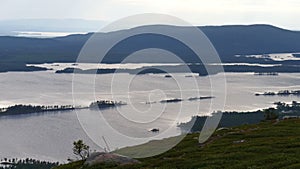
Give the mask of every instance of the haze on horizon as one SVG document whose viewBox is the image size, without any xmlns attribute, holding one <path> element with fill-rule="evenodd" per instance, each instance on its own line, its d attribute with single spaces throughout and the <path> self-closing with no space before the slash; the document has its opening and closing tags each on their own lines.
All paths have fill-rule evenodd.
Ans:
<svg viewBox="0 0 300 169">
<path fill-rule="evenodd" d="M 50 18 L 57 19 L 70 19 L 68 18 L 91 20 L 99 20 L 105 23 L 109 23 L 115 20 L 131 15 L 145 13 L 157 13 L 168 14 L 183 19 L 192 24 L 201 26 L 204 25 L 254 24 L 269 24 L 292 30 L 300 30 L 300 22 L 297 21 L 300 15 L 300 1 L 294 0 L 277 0 L 275 3 L 274 0 L 184 0 L 167 0 L 163 1 L 155 0 L 63 0 L 65 1 L 57 0 L 48 1 L 42 0 L 2 0 L 0 8 L 0 20 L 40 19 L 46 19 Z"/>
</svg>

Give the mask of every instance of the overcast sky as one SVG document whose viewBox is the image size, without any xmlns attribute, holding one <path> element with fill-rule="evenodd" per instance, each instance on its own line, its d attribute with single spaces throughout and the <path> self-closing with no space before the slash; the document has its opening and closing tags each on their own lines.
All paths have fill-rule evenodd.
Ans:
<svg viewBox="0 0 300 169">
<path fill-rule="evenodd" d="M 215 25 L 238 24 L 245 24 L 262 23 L 271 24 L 285 28 L 296 30 L 300 30 L 300 0 L 0 0 L 0 20 L 15 19 L 49 18 L 56 18 L 65 19 L 74 18 L 100 20 L 111 22 L 117 19 L 135 14 L 146 13 L 158 13 L 169 14 L 185 20 L 195 25 Z"/>
</svg>

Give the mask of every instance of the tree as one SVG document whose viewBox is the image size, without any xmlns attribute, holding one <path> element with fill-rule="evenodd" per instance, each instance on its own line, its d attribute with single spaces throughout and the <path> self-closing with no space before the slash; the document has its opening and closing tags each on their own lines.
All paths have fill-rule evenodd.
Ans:
<svg viewBox="0 0 300 169">
<path fill-rule="evenodd" d="M 265 110 L 264 111 L 265 120 L 276 120 L 278 118 L 278 114 L 277 114 L 275 109 L 274 108 L 270 108 Z"/>
<path fill-rule="evenodd" d="M 77 140 L 79 141 L 74 141 L 73 146 L 73 153 L 78 156 L 83 160 L 84 160 L 89 157 L 89 150 L 90 152 L 89 148 L 91 148 L 82 141 L 83 140 Z"/>
</svg>

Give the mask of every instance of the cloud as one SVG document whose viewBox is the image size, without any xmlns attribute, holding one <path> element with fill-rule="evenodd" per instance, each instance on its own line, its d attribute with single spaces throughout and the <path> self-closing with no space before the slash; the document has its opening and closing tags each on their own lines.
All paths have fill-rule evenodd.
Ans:
<svg viewBox="0 0 300 169">
<path fill-rule="evenodd" d="M 215 0 L 62 0 L 25 0 L 2 0 L 0 8 L 0 19 L 42 18 L 70 18 L 97 19 L 111 21 L 124 17 L 136 14 L 145 13 L 160 13 L 169 14 L 183 19 L 196 25 L 204 25 L 213 24 L 217 25 L 226 24 L 234 24 L 238 23 L 242 24 L 253 23 L 271 23 L 293 29 L 300 29 L 300 23 L 296 23 L 300 15 L 300 2 L 297 0 Z"/>
</svg>

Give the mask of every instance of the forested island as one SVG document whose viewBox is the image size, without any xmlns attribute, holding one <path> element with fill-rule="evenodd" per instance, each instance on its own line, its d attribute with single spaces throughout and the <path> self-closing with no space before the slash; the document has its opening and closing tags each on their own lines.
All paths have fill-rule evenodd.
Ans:
<svg viewBox="0 0 300 169">
<path fill-rule="evenodd" d="M 255 72 L 254 75 L 259 76 L 277 76 L 280 75 L 276 72 Z"/>
<path fill-rule="evenodd" d="M 197 97 L 191 97 L 187 99 L 177 98 L 164 99 L 158 102 L 163 104 L 172 103 L 176 103 L 184 101 L 193 101 L 202 100 L 206 100 L 216 98 L 213 96 L 201 96 Z M 157 101 L 149 102 L 149 101 L 145 103 L 147 104 L 152 104 L 157 103 Z"/>
<path fill-rule="evenodd" d="M 200 100 L 204 100 L 216 98 L 213 96 L 202 96 L 200 97 L 192 97 L 188 99 L 189 101 Z"/>
<path fill-rule="evenodd" d="M 22 114 L 39 113 L 44 112 L 61 111 L 74 110 L 75 108 L 74 106 L 70 105 L 66 105 L 58 106 L 60 105 L 50 106 L 43 106 L 25 105 L 19 104 L 17 105 L 12 106 L 5 108 L 1 108 L 0 111 L 0 115 L 18 115 Z"/>
<path fill-rule="evenodd" d="M 222 72 L 239 73 L 248 73 L 259 72 L 253 74 L 262 76 L 265 75 L 271 76 L 276 76 L 280 73 L 300 73 L 300 69 L 293 65 L 287 65 L 273 66 L 267 67 L 261 66 L 235 65 L 223 65 L 222 67 L 219 65 L 205 65 L 201 63 L 197 64 L 198 63 L 194 64 L 180 65 L 158 66 L 146 66 L 141 68 L 131 69 L 93 69 L 83 70 L 79 68 L 64 68 L 66 69 L 56 71 L 56 73 L 67 73 L 90 74 L 100 74 L 121 73 L 138 74 L 136 75 L 155 74 L 178 73 L 194 73 L 200 76 L 214 75 Z M 170 75 L 165 75 L 166 78 L 170 78 Z"/>
<path fill-rule="evenodd" d="M 91 103 L 89 106 L 90 109 L 100 109 L 113 108 L 119 106 L 126 105 L 126 103 L 124 102 L 119 101 L 118 103 L 118 101 L 102 100 L 100 101 L 96 101 Z"/>
<path fill-rule="evenodd" d="M 296 96 L 300 96 L 300 90 L 290 90 L 292 91 L 288 90 L 281 90 L 283 91 L 273 92 L 268 92 L 260 93 L 256 93 L 255 96 L 277 96 L 275 95 L 280 96 L 288 96 L 292 95 Z"/>
<path fill-rule="evenodd" d="M 216 112 L 211 115 L 215 117 L 218 113 L 222 113 L 222 117 L 218 126 L 219 127 L 232 127 L 247 124 L 256 124 L 262 121 L 269 120 L 276 120 L 276 119 L 280 120 L 294 118 L 300 118 L 300 103 L 294 101 L 290 104 L 279 102 L 274 103 L 276 106 L 276 108 L 271 108 L 249 112 L 235 112 L 237 111 L 229 112 Z M 191 120 L 185 123 L 181 123 L 177 126 L 183 131 L 181 132 L 194 132 L 201 131 L 201 130 L 204 125 L 207 118 L 210 118 L 207 116 L 193 116 Z"/>
<path fill-rule="evenodd" d="M 52 112 L 61 111 L 69 111 L 77 109 L 97 109 L 113 108 L 119 106 L 126 105 L 126 103 L 122 102 L 106 100 L 99 100 L 101 101 L 96 101 L 91 103 L 88 107 L 80 106 L 76 107 L 72 105 L 59 105 L 49 106 L 41 105 L 43 106 L 37 105 L 39 106 L 31 105 L 26 105 L 20 104 L 12 106 L 10 106 L 6 108 L 0 108 L 0 116 L 11 115 L 31 114 L 34 113 Z"/>
<path fill-rule="evenodd" d="M 171 99 L 161 100 L 160 103 L 175 103 L 183 101 L 183 99 L 177 98 L 173 98 L 175 99 Z"/>
</svg>

